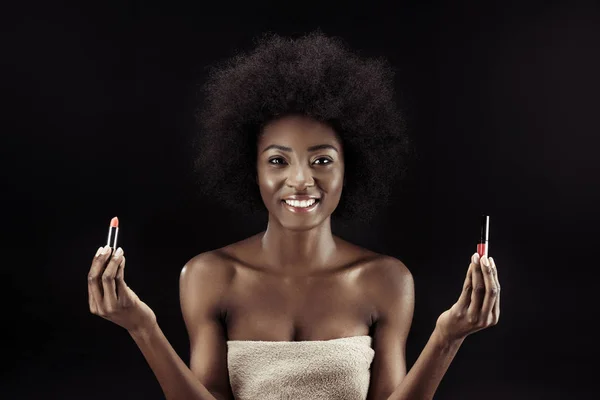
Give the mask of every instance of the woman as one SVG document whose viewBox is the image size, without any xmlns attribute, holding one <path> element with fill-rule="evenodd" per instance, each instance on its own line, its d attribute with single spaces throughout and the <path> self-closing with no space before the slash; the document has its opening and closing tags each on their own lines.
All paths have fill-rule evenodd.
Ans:
<svg viewBox="0 0 600 400">
<path fill-rule="evenodd" d="M 405 346 L 415 309 L 412 273 L 400 260 L 364 249 L 331 234 L 331 216 L 368 221 L 387 200 L 393 179 L 404 170 L 411 152 L 402 117 L 393 100 L 392 71 L 385 61 L 364 59 L 350 52 L 343 42 L 317 32 L 295 40 L 265 34 L 251 54 L 240 55 L 212 71 L 205 87 L 205 101 L 199 114 L 198 158 L 195 165 L 202 191 L 225 204 L 248 212 L 265 210 L 269 218 L 266 230 L 242 241 L 193 257 L 182 269 L 180 280 L 181 308 L 191 341 L 190 369 L 174 351 L 157 324 L 155 315 L 124 282 L 125 256 L 119 251 L 95 256 L 88 278 L 90 311 L 127 329 L 145 356 L 168 399 L 431 399 L 458 349 L 467 335 L 498 323 L 500 285 L 493 260 L 473 254 L 459 300 L 438 318 L 434 331 L 412 369 L 406 372 Z"/>
</svg>

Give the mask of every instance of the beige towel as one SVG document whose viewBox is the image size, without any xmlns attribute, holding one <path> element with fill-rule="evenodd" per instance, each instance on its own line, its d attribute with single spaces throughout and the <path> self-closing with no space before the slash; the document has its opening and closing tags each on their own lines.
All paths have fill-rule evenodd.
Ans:
<svg viewBox="0 0 600 400">
<path fill-rule="evenodd" d="M 370 376 L 370 366 L 375 353 L 371 346 L 371 336 L 355 336 L 344 338 L 321 341 L 228 341 L 228 364 L 230 383 L 236 400 L 279 400 L 283 399 L 316 400 L 365 400 L 368 392 Z"/>
</svg>

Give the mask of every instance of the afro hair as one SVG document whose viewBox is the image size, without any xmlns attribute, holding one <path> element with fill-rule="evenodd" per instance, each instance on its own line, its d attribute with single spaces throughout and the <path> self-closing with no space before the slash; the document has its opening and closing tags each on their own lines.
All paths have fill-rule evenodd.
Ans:
<svg viewBox="0 0 600 400">
<path fill-rule="evenodd" d="M 345 183 L 339 203 L 332 216 L 347 220 L 368 221 L 389 201 L 391 185 L 399 174 L 403 177 L 414 148 L 406 132 L 405 119 L 394 99 L 393 80 L 394 72 L 385 59 L 366 59 L 352 52 L 341 38 L 326 36 L 318 30 L 296 39 L 282 37 L 273 33 L 266 33 L 254 40 L 256 47 L 249 53 L 238 53 L 233 57 L 210 68 L 207 79 L 202 88 L 200 105 L 196 113 L 198 129 L 193 141 L 194 147 L 193 169 L 200 192 L 242 213 L 267 212 L 256 181 L 257 141 L 265 124 L 284 115 L 297 114 L 308 116 L 331 126 L 341 139 L 344 152 L 345 172 Z"/>
</svg>

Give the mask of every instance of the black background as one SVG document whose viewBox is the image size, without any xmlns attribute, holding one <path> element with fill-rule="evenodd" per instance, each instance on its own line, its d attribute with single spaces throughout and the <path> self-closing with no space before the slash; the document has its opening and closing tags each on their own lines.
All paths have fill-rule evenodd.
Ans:
<svg viewBox="0 0 600 400">
<path fill-rule="evenodd" d="M 436 399 L 539 399 L 586 398 L 593 392 L 594 368 L 586 363 L 598 358 L 595 259 L 599 213 L 598 111 L 600 86 L 600 7 L 591 1 L 400 2 L 395 5 L 315 3 L 175 4 L 123 1 L 115 4 L 22 2 L 2 12 L 2 130 L 0 146 L 3 202 L 3 343 L 1 397 L 9 399 L 161 399 L 163 392 L 138 348 L 125 330 L 89 312 L 86 278 L 95 249 L 105 244 L 109 220 L 117 214 L 121 222 L 120 243 L 127 257 L 126 282 L 156 312 L 160 326 L 182 359 L 189 362 L 188 338 L 179 307 L 178 280 L 182 266 L 196 254 L 237 241 L 263 230 L 267 222 L 234 214 L 207 199 L 194 198 L 191 167 L 196 91 L 211 64 L 253 47 L 252 38 L 266 30 L 294 36 L 320 27 L 326 34 L 340 36 L 364 56 L 386 57 L 397 70 L 396 87 L 408 114 L 410 132 L 420 154 L 405 183 L 394 191 L 394 199 L 373 223 L 340 228 L 333 222 L 334 233 L 364 247 L 399 258 L 409 267 L 415 279 L 416 309 L 407 349 L 407 365 L 412 366 L 433 330 L 437 316 L 457 300 L 471 255 L 476 251 L 480 213 L 490 214 L 490 255 L 496 260 L 502 287 L 502 315 L 498 325 L 467 337 L 437 391 Z"/>
</svg>

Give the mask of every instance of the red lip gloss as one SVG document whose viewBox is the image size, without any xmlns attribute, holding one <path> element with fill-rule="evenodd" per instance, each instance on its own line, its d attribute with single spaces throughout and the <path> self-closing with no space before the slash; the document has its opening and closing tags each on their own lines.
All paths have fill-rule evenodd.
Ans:
<svg viewBox="0 0 600 400">
<path fill-rule="evenodd" d="M 115 217 L 111 219 L 108 235 L 107 245 L 111 247 L 113 251 L 117 248 L 117 239 L 119 228 L 119 222 L 117 217 L 115 215 Z"/>
<path fill-rule="evenodd" d="M 481 218 L 480 235 L 479 242 L 477 245 L 477 252 L 481 258 L 484 254 L 487 258 L 489 250 L 489 215 L 482 214 Z"/>
</svg>

